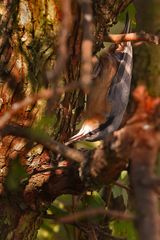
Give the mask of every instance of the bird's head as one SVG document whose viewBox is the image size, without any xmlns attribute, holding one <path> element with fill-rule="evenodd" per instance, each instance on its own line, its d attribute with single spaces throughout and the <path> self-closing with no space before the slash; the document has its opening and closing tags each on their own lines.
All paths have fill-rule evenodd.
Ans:
<svg viewBox="0 0 160 240">
<path fill-rule="evenodd" d="M 97 116 L 94 118 L 86 119 L 83 123 L 81 128 L 80 129 L 78 133 L 71 137 L 67 143 L 67 145 L 72 143 L 75 142 L 82 140 L 93 141 L 100 140 L 97 138 L 99 133 L 98 134 L 98 129 L 100 125 L 102 122 L 102 118 L 101 118 Z"/>
</svg>

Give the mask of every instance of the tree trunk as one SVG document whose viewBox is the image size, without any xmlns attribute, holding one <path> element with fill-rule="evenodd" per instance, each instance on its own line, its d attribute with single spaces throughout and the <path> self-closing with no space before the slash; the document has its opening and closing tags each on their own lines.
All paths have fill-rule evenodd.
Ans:
<svg viewBox="0 0 160 240">
<path fill-rule="evenodd" d="M 160 96 L 160 66 L 159 62 L 160 56 L 160 50 L 159 46 L 146 44 L 144 44 L 135 48 L 134 74 L 134 79 L 136 82 L 143 83 L 147 85 L 148 89 L 152 95 Z M 160 22 L 160 1 L 156 0 L 147 1 L 143 0 L 135 0 L 136 11 L 137 15 L 137 31 L 143 31 L 141 30 L 151 33 L 158 33 L 157 30 L 159 30 Z"/>
</svg>

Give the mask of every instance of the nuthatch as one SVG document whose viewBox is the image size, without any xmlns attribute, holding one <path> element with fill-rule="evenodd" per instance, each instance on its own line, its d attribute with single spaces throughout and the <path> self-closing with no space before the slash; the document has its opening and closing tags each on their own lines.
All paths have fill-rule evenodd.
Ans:
<svg viewBox="0 0 160 240">
<path fill-rule="evenodd" d="M 102 140 L 110 133 L 118 129 L 120 125 L 128 103 L 129 97 L 131 80 L 132 76 L 132 47 L 131 42 L 126 42 L 116 45 L 111 45 L 107 53 L 103 54 L 99 57 L 98 61 L 94 64 L 93 71 L 93 85 L 88 96 L 86 110 L 86 117 L 83 124 L 81 128 L 77 134 L 70 138 L 67 144 L 77 141 L 82 140 L 93 141 Z M 127 18 L 124 32 L 129 32 L 130 26 L 130 22 Z"/>
</svg>

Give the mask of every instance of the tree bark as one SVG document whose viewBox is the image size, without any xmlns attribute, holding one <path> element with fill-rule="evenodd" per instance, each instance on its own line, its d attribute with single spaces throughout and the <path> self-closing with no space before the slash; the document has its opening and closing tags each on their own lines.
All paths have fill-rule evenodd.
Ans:
<svg viewBox="0 0 160 240">
<path fill-rule="evenodd" d="M 160 56 L 160 50 L 159 46 L 151 45 L 147 44 L 143 44 L 135 48 L 134 75 L 134 81 L 139 83 L 143 83 L 147 85 L 148 89 L 152 95 L 159 96 L 160 94 L 160 66 L 159 62 Z M 144 0 L 135 0 L 136 11 L 137 19 L 137 25 L 136 30 L 139 31 L 144 31 L 152 33 L 156 33 L 158 34 L 160 23 L 160 12 L 159 10 L 160 6 L 160 2 L 157 0 L 146 1 Z"/>
</svg>

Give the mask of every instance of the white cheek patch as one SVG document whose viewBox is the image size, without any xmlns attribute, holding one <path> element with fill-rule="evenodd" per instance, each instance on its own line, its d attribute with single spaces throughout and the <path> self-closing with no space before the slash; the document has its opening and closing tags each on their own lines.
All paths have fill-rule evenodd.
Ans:
<svg viewBox="0 0 160 240">
<path fill-rule="evenodd" d="M 76 135 L 87 134 L 95 129 L 94 127 L 93 129 L 93 126 L 86 124 L 85 125 L 84 124 L 80 130 Z"/>
<path fill-rule="evenodd" d="M 84 123 L 78 133 L 71 137 L 70 140 L 65 144 L 67 145 L 73 142 L 78 141 L 84 138 L 85 136 L 86 135 L 91 132 L 95 130 L 96 129 L 92 124 L 88 124 Z"/>
</svg>

